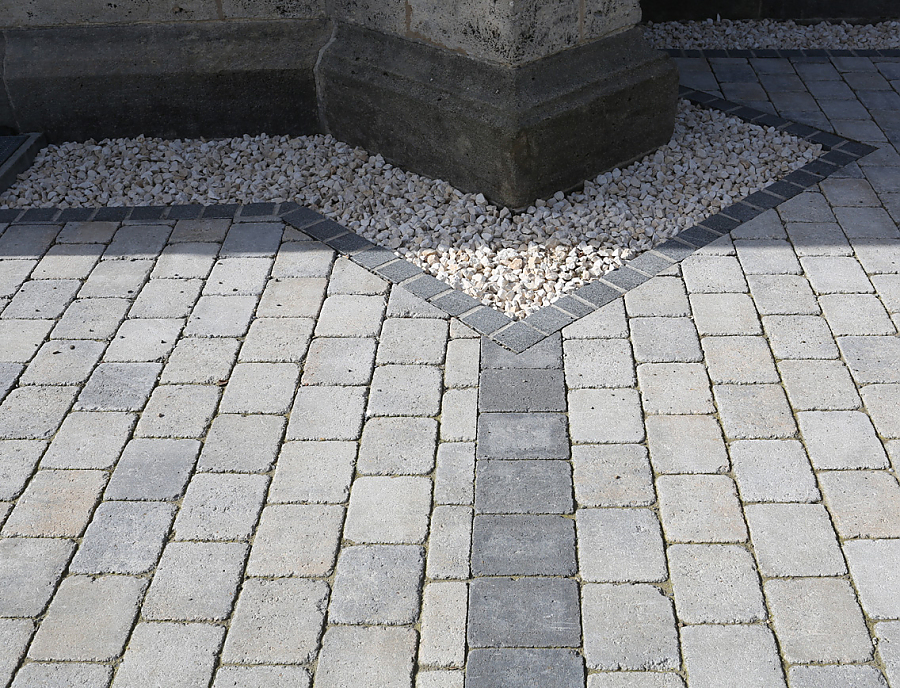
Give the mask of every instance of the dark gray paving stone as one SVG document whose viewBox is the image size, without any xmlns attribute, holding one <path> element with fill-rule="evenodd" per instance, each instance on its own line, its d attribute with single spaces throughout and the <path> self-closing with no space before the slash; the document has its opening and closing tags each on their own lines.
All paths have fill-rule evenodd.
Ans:
<svg viewBox="0 0 900 688">
<path fill-rule="evenodd" d="M 570 519 L 558 516 L 498 515 L 479 515 L 474 518 L 472 548 L 472 574 L 478 576 L 503 576 L 524 575 L 571 576 L 576 572 L 575 539 L 574 522 Z"/>
<path fill-rule="evenodd" d="M 478 420 L 478 428 L 477 459 L 569 459 L 569 447 L 566 416 L 555 413 L 481 413 Z"/>
<path fill-rule="evenodd" d="M 546 412 L 566 410 L 566 401 L 564 375 L 562 370 L 538 370 L 494 369 L 483 371 L 480 381 L 479 392 L 479 409 L 483 412 Z"/>
<path fill-rule="evenodd" d="M 498 333 L 491 336 L 493 340 L 507 347 L 517 353 L 523 352 L 543 340 L 545 335 L 522 321 L 513 323 Z"/>
<path fill-rule="evenodd" d="M 525 578 L 517 580 L 505 578 L 476 579 L 470 584 L 468 630 L 469 647 L 579 647 L 581 643 L 581 630 L 578 583 L 571 579 L 543 578 Z"/>
<path fill-rule="evenodd" d="M 477 513 L 536 514 L 567 514 L 573 512 L 572 482 L 571 467 L 567 462 L 529 460 L 525 461 L 478 461 L 476 468 L 475 505 Z"/>
<path fill-rule="evenodd" d="M 468 688 L 508 688 L 514 686 L 518 688 L 582 688 L 584 684 L 584 661 L 575 651 L 560 649 L 476 649 L 469 652 L 465 683 Z"/>
<path fill-rule="evenodd" d="M 549 337 L 520 353 L 513 352 L 487 339 L 482 339 L 481 360 L 482 369 L 545 369 L 562 368 L 562 355 L 561 336 L 557 334 Z"/>
</svg>

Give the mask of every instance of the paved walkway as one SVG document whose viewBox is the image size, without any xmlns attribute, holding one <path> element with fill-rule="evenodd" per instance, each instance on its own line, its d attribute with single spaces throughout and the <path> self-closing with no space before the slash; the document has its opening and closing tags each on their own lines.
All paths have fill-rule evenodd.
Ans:
<svg viewBox="0 0 900 688">
<path fill-rule="evenodd" d="M 522 354 L 514 355 L 434 307 L 282 223 L 217 220 L 0 226 L 0 686 L 356 688 L 576 688 L 639 688 L 870 688 L 900 685 L 900 489 L 894 469 L 900 461 L 900 159 L 887 140 L 900 144 L 900 61 L 851 60 L 680 60 L 685 84 L 879 145 L 881 151 L 742 227 Z"/>
</svg>

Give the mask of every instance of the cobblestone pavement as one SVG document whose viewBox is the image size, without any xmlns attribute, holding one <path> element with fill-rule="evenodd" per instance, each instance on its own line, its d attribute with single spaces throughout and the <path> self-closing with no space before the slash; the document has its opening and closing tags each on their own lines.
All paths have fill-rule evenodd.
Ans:
<svg viewBox="0 0 900 688">
<path fill-rule="evenodd" d="M 900 688 L 900 336 L 900 155 L 900 61 L 823 60 L 680 60 L 684 83 L 878 145 L 881 150 L 737 230 L 520 355 L 514 355 L 432 306 L 280 222 L 206 221 L 0 225 L 0 256 L 0 686 L 171 687 L 577 688 L 634 688 Z"/>
</svg>

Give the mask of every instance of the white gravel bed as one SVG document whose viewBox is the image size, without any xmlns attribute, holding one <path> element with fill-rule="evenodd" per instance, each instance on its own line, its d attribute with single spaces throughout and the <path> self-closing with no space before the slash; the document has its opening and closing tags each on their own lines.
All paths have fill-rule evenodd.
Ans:
<svg viewBox="0 0 900 688">
<path fill-rule="evenodd" d="M 314 208 L 378 244 L 391 248 L 433 275 L 514 317 L 521 318 L 646 250 L 804 165 L 821 153 L 821 146 L 681 101 L 672 142 L 624 170 L 613 170 L 585 183 L 583 190 L 550 198 L 518 212 L 489 204 L 481 194 L 464 194 L 445 182 L 412 174 L 386 163 L 382 158 L 323 135 L 295 138 L 258 136 L 212 141 L 198 140 L 122 139 L 48 146 L 15 185 L 0 196 L 0 207 L 74 207 L 275 202 L 291 200 Z"/>
<path fill-rule="evenodd" d="M 701 49 L 887 49 L 900 48 L 900 22 L 894 21 L 863 25 L 851 25 L 845 22 L 837 23 L 824 22 L 802 26 L 792 21 L 708 19 L 704 21 L 648 23 L 644 27 L 647 38 L 656 48 Z"/>
</svg>

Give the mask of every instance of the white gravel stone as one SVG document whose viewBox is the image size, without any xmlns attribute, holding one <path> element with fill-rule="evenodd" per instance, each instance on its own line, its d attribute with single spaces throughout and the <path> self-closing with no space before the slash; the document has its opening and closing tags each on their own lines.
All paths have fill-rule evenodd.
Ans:
<svg viewBox="0 0 900 688">
<path fill-rule="evenodd" d="M 376 243 L 390 248 L 436 277 L 517 319 L 534 311 L 814 159 L 821 148 L 773 129 L 765 129 L 682 101 L 671 143 L 623 170 L 616 169 L 585 182 L 583 190 L 539 200 L 519 211 L 489 204 L 482 194 L 464 194 L 445 182 L 408 173 L 385 162 L 381 157 L 321 135 L 296 138 L 259 136 L 210 141 L 201 140 L 121 139 L 54 145 L 42 150 L 33 166 L 0 199 L 0 207 L 73 207 L 270 202 L 293 201 L 316 209 Z"/>
</svg>

